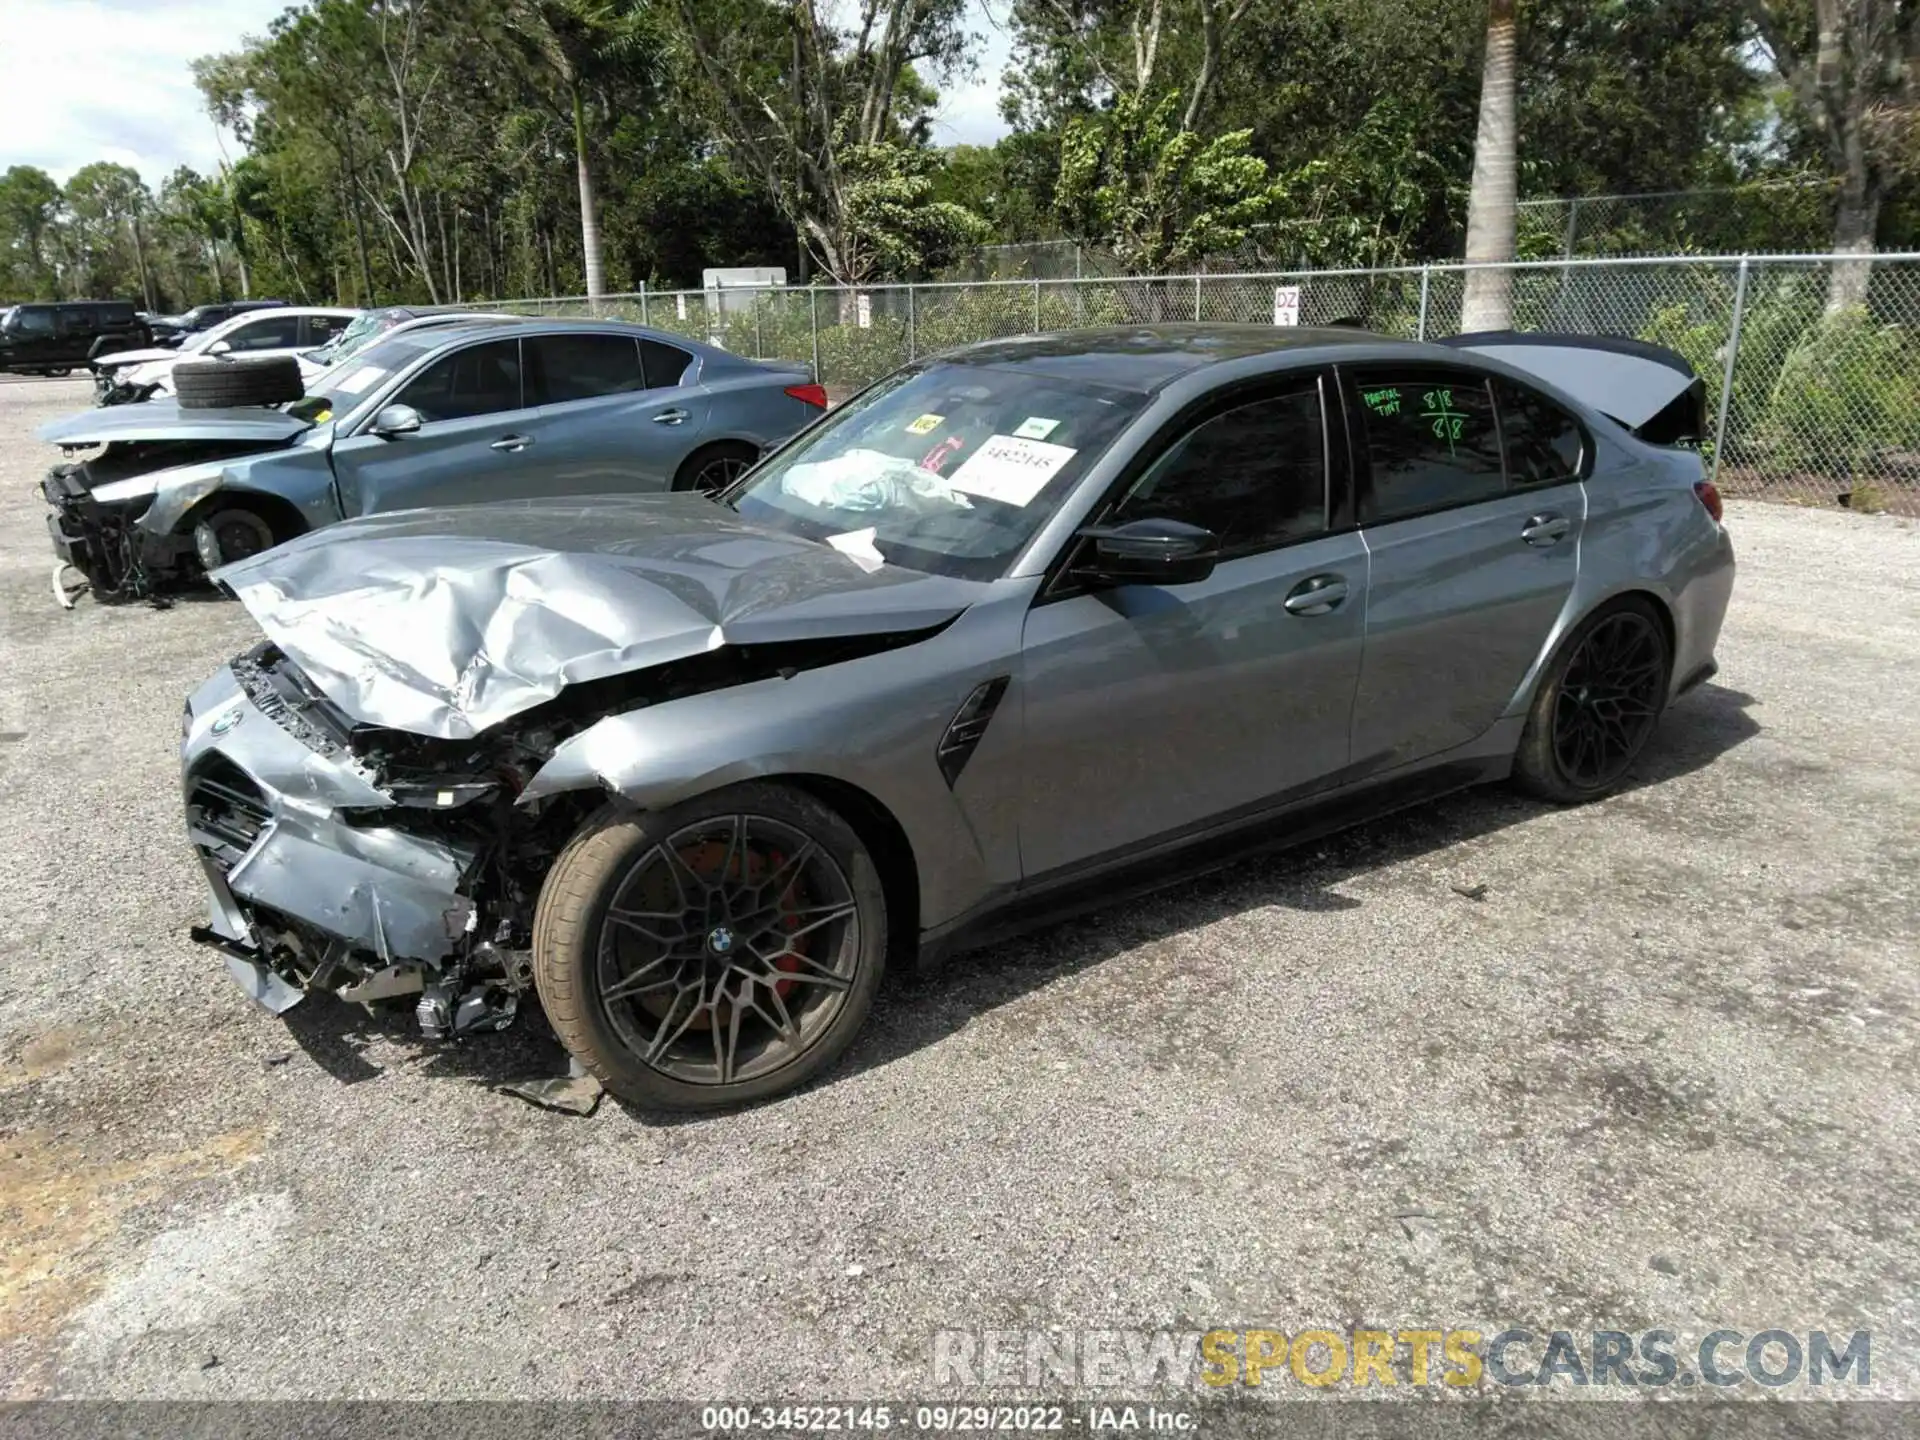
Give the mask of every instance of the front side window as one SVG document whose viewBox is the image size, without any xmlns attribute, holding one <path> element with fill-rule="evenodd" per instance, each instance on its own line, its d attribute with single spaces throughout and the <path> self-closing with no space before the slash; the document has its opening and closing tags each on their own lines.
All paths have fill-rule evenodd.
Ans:
<svg viewBox="0 0 1920 1440">
<path fill-rule="evenodd" d="M 1502 379 L 1494 381 L 1509 470 L 1514 484 L 1521 486 L 1560 483 L 1581 477 L 1586 439 L 1581 426 L 1572 416 L 1548 399 L 1513 382 Z"/>
<path fill-rule="evenodd" d="M 486 342 L 465 347 L 435 361 L 405 386 L 395 401 L 413 407 L 425 422 L 465 418 L 522 409 L 521 371 L 518 339 Z"/>
<path fill-rule="evenodd" d="M 1319 390 L 1316 386 L 1289 394 L 1253 401 L 1212 417 L 1191 428 L 1136 481 L 1108 520 L 1115 524 L 1145 518 L 1175 519 L 1213 531 L 1226 553 L 1262 550 L 1324 532 L 1327 515 L 1327 469 L 1325 435 Z"/>
<path fill-rule="evenodd" d="M 1378 523 L 1494 498 L 1505 492 L 1501 441 L 1487 379 L 1467 372 L 1361 372 L 1354 380 L 1365 438 L 1371 485 L 1362 495 L 1361 523 Z"/>
<path fill-rule="evenodd" d="M 723 500 L 749 522 L 868 553 L 908 568 L 978 580 L 998 577 L 1079 480 L 1145 406 L 1146 395 L 1063 379 L 1022 368 L 931 362 L 900 371 L 828 415 L 756 470 Z"/>
<path fill-rule="evenodd" d="M 22 306 L 9 312 L 6 325 L 8 333 L 24 336 L 51 336 L 55 331 L 54 312 L 48 309 Z"/>
<path fill-rule="evenodd" d="M 638 347 L 629 335 L 578 333 L 528 337 L 523 344 L 531 374 L 538 380 L 537 399 L 539 403 L 557 404 L 637 391 L 645 388 Z"/>
<path fill-rule="evenodd" d="M 232 350 L 236 352 L 294 348 L 299 345 L 300 318 L 293 316 L 273 316 L 241 323 L 224 337 Z"/>
</svg>

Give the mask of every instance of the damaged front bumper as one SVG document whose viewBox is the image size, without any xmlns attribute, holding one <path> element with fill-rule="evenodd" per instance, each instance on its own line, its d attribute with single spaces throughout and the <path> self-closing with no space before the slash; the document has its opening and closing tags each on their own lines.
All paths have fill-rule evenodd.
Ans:
<svg viewBox="0 0 1920 1440">
<path fill-rule="evenodd" d="M 140 526 L 137 521 L 150 502 L 150 496 L 115 504 L 96 500 L 81 476 L 80 466 L 65 462 L 51 468 L 41 482 L 41 493 L 52 509 L 47 518 L 54 551 L 59 560 L 84 574 L 98 597 L 105 599 L 140 599 L 153 595 L 162 584 L 193 571 L 198 563 L 193 536 L 159 535 Z"/>
<path fill-rule="evenodd" d="M 237 981 L 258 1001 L 278 1014 L 315 989 L 363 1004 L 412 996 L 422 1029 L 433 1038 L 509 1024 L 531 973 L 525 953 L 499 947 L 511 928 L 487 923 L 473 897 L 488 846 L 482 838 L 421 822 L 445 818 L 399 803 L 281 687 L 272 671 L 243 658 L 222 669 L 189 699 L 183 721 L 183 787 L 188 831 L 209 886 L 209 918 L 193 937 L 224 951 Z"/>
</svg>

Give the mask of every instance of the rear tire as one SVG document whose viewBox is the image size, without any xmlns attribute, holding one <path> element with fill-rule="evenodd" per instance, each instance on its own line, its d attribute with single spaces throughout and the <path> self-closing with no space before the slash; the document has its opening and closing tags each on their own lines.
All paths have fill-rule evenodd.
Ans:
<svg viewBox="0 0 1920 1440">
<path fill-rule="evenodd" d="M 238 360 L 184 361 L 172 368 L 171 384 L 182 409 L 203 409 L 277 405 L 302 398 L 305 394 L 297 359 L 289 355 Z"/>
<path fill-rule="evenodd" d="M 653 813 L 615 802 L 588 819 L 555 862 L 539 896 L 533 935 L 535 984 L 548 1019 L 563 1044 L 615 1095 L 642 1107 L 683 1111 L 722 1109 L 779 1095 L 804 1083 L 841 1057 L 867 1016 L 887 958 L 887 913 L 882 884 L 865 846 L 842 816 L 805 792 L 776 783 L 734 785 Z"/>
<path fill-rule="evenodd" d="M 1556 804 L 1577 804 L 1599 799 L 1616 789 L 1638 760 L 1664 709 L 1671 678 L 1672 653 L 1663 619 L 1649 600 L 1628 597 L 1598 609 L 1579 624 L 1557 649 L 1534 698 L 1515 758 L 1514 780 L 1527 793 Z"/>
<path fill-rule="evenodd" d="M 735 480 L 758 460 L 760 454 L 753 446 L 740 442 L 727 441 L 705 446 L 693 453 L 682 465 L 676 474 L 672 487 L 674 491 L 689 491 L 711 495 L 717 493 Z"/>
</svg>

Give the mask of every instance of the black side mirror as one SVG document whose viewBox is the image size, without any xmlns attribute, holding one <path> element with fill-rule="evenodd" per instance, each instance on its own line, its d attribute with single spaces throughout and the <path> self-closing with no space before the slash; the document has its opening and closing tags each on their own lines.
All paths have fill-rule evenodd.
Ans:
<svg viewBox="0 0 1920 1440">
<path fill-rule="evenodd" d="M 1219 538 L 1207 529 L 1168 518 L 1145 518 L 1110 527 L 1088 527 L 1078 531 L 1079 538 L 1092 542 L 1090 555 L 1085 553 L 1075 572 L 1089 579 L 1116 584 L 1183 585 L 1208 579 L 1220 556 Z"/>
</svg>

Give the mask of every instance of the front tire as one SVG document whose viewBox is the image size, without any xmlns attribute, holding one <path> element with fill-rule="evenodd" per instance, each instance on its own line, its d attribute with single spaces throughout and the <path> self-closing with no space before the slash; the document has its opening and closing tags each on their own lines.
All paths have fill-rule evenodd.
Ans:
<svg viewBox="0 0 1920 1440">
<path fill-rule="evenodd" d="M 534 978 L 546 1015 L 563 1044 L 613 1093 L 644 1108 L 710 1111 L 756 1101 L 796 1088 L 839 1058 L 864 1022 L 884 969 L 888 925 L 883 887 L 866 848 L 844 818 L 803 790 L 755 781 L 722 789 L 655 813 L 616 803 L 591 816 L 563 851 L 543 885 L 534 926 Z"/>
<path fill-rule="evenodd" d="M 1672 655 L 1665 625 L 1650 601 L 1629 597 L 1599 609 L 1582 622 L 1559 647 L 1536 694 L 1515 758 L 1515 780 L 1528 793 L 1557 804 L 1585 803 L 1605 796 L 1619 785 L 1642 753 L 1664 707 L 1670 682 Z"/>
</svg>

